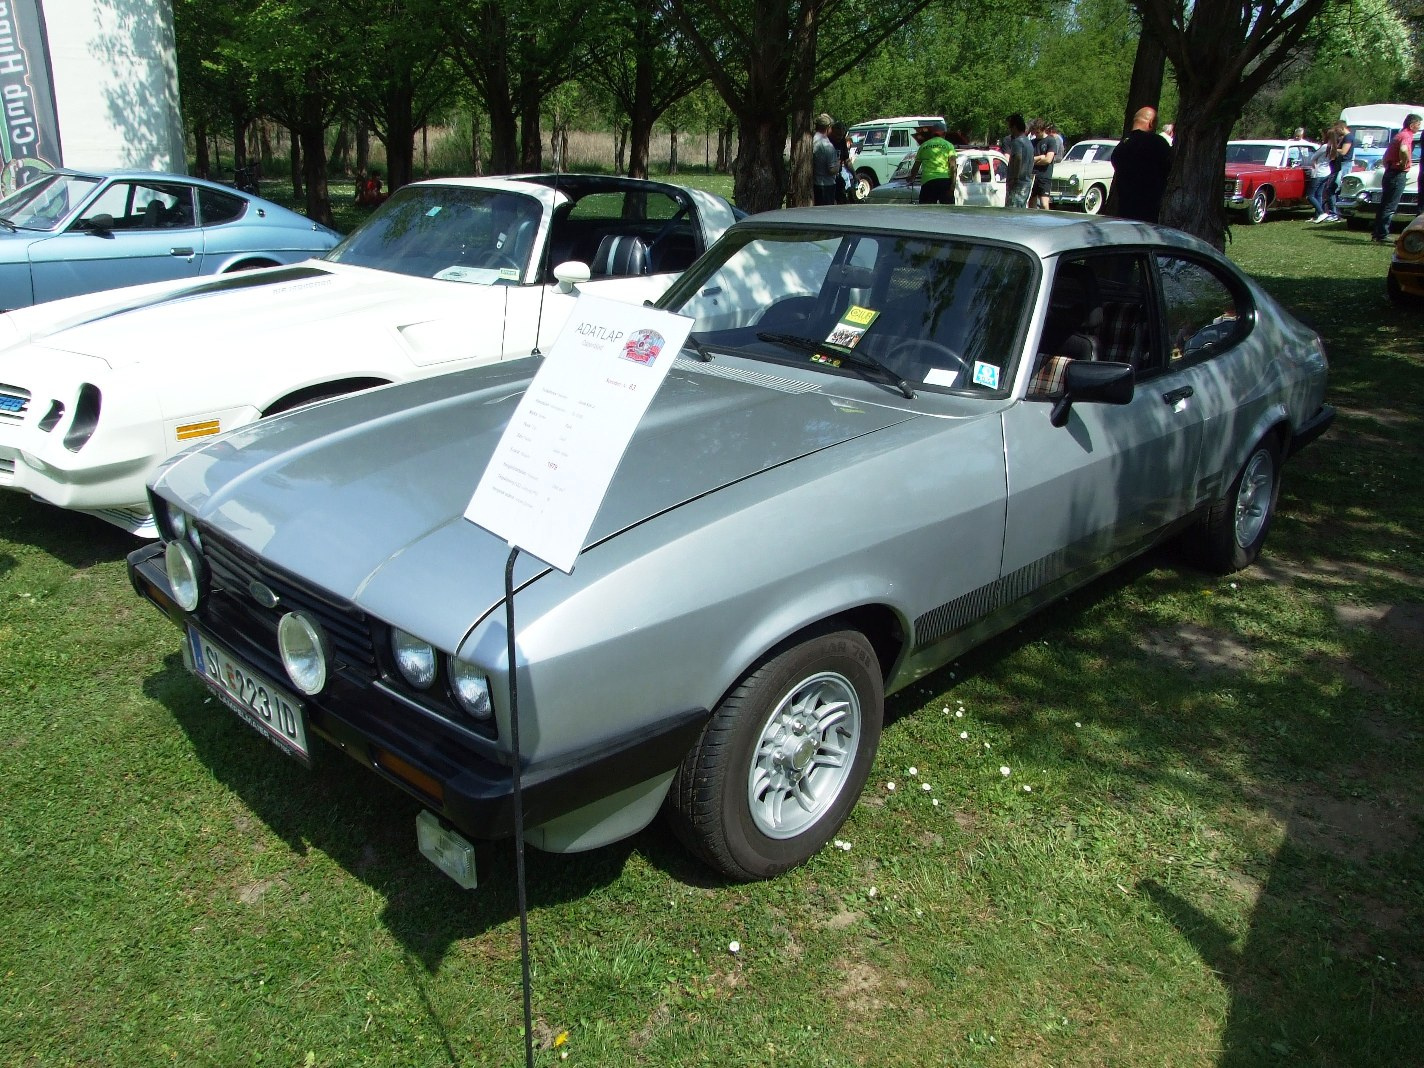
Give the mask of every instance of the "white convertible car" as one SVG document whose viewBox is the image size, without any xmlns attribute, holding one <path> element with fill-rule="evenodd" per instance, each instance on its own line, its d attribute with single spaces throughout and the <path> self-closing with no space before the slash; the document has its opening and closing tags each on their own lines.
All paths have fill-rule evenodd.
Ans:
<svg viewBox="0 0 1424 1068">
<path fill-rule="evenodd" d="M 293 407 L 360 389 L 435 375 L 540 351 L 553 343 L 580 289 L 634 302 L 656 298 L 739 214 L 720 196 L 661 183 L 589 174 L 424 181 L 401 189 L 360 228 L 322 259 L 210 280 L 155 284 L 60 300 L 0 315 L 0 486 L 66 508 L 92 513 L 142 537 L 154 536 L 144 483 L 164 458 L 196 441 Z"/>
</svg>

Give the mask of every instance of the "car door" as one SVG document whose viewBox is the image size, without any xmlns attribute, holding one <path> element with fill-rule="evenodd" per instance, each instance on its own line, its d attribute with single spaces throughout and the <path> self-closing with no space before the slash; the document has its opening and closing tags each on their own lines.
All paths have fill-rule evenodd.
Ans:
<svg viewBox="0 0 1424 1068">
<path fill-rule="evenodd" d="M 1124 557 L 1189 510 L 1194 501 L 1203 429 L 1190 372 L 1170 365 L 1153 261 L 1145 251 L 1060 258 L 1053 271 L 1055 291 L 1070 274 L 1069 264 L 1087 269 L 1097 288 L 1083 301 L 1061 301 L 1053 290 L 1039 336 L 1040 364 L 1046 364 L 1070 337 L 1091 340 L 1091 358 L 1131 363 L 1137 380 L 1131 403 L 1073 402 L 1064 426 L 1051 426 L 1050 415 L 1062 393 L 1030 391 L 1024 401 L 1007 409 L 1004 418 L 1009 500 L 1002 577 L 1025 592 L 1076 574 L 1098 570 Z M 1082 323 L 1054 322 L 1064 311 Z M 1077 346 L 1078 359 L 1090 350 Z"/>
<path fill-rule="evenodd" d="M 122 286 L 196 276 L 200 271 L 202 255 L 201 231 L 197 228 L 191 187 L 183 183 L 135 180 L 113 180 L 103 187 L 62 233 L 30 250 L 36 302 Z"/>
</svg>

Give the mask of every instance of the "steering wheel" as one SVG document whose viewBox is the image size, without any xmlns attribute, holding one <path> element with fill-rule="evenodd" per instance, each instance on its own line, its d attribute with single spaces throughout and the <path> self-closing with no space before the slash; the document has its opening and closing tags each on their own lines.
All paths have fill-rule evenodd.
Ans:
<svg viewBox="0 0 1424 1068">
<path fill-rule="evenodd" d="M 923 381 L 930 369 L 952 370 L 964 374 L 966 378 L 960 385 L 967 384 L 971 371 L 969 363 L 959 354 L 944 344 L 925 339 L 914 339 L 901 342 L 891 347 L 883 358 L 886 363 L 900 371 L 911 381 Z"/>
</svg>

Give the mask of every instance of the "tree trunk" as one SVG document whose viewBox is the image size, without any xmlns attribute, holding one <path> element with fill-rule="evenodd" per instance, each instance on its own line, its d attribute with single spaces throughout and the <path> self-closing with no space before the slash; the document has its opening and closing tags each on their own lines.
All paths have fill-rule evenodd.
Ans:
<svg viewBox="0 0 1424 1068">
<path fill-rule="evenodd" d="M 513 109 L 504 99 L 496 99 L 489 102 L 491 141 L 490 173 L 495 174 L 514 173 L 518 168 L 518 121 Z"/>
<path fill-rule="evenodd" d="M 543 149 L 540 116 L 540 101 L 534 76 L 521 77 L 519 92 L 519 110 L 521 145 L 520 165 L 525 172 L 538 172 L 543 170 Z"/>
<path fill-rule="evenodd" d="M 337 134 L 330 152 L 330 164 L 333 172 L 345 177 L 350 177 L 351 137 L 348 123 L 342 122 L 338 127 Z"/>
<path fill-rule="evenodd" d="M 1127 98 L 1122 137 L 1129 133 L 1136 112 L 1143 107 L 1150 106 L 1155 109 L 1159 107 L 1166 62 L 1165 51 L 1157 39 L 1144 32 L 1139 37 Z"/>
<path fill-rule="evenodd" d="M 395 81 L 386 97 L 385 110 L 388 191 L 392 192 L 414 181 L 414 125 L 413 108 L 414 92 L 412 82 L 408 73 Z"/>
<path fill-rule="evenodd" d="M 258 131 L 260 150 L 260 160 L 263 167 L 271 168 L 273 153 L 270 130 L 268 124 L 265 120 L 258 120 Z"/>
<path fill-rule="evenodd" d="M 301 200 L 305 198 L 305 188 L 302 161 L 302 150 L 300 135 L 296 129 L 290 129 L 290 165 L 294 199 Z"/>
<path fill-rule="evenodd" d="M 369 131 L 363 122 L 358 122 L 354 134 L 354 143 L 355 159 L 354 168 L 358 183 L 363 180 L 369 172 L 370 160 L 370 136 Z"/>
<path fill-rule="evenodd" d="M 813 187 L 813 120 L 809 107 L 797 107 L 792 112 L 792 133 L 790 149 L 790 187 L 787 200 L 787 206 L 808 206 L 814 204 Z"/>
<path fill-rule="evenodd" d="M 208 131 L 205 123 L 198 122 L 194 127 L 195 172 L 198 177 L 208 178 L 210 170 L 210 158 L 208 140 Z"/>
<path fill-rule="evenodd" d="M 245 117 L 234 115 L 233 120 L 233 160 L 234 170 L 246 166 L 247 162 L 246 133 L 247 134 L 248 121 Z"/>
<path fill-rule="evenodd" d="M 678 153 L 679 131 L 675 126 L 669 129 L 669 154 L 668 175 L 676 175 L 678 171 Z"/>
<path fill-rule="evenodd" d="M 471 108 L 471 173 L 476 176 L 482 176 L 484 172 L 483 147 L 482 140 L 482 130 L 477 108 Z"/>
<path fill-rule="evenodd" d="M 1222 192 L 1227 140 L 1233 123 L 1229 116 L 1210 117 L 1203 114 L 1201 101 L 1193 99 L 1188 85 L 1179 86 L 1180 98 L 1176 116 L 1172 166 L 1168 178 L 1160 220 L 1164 224 L 1190 233 L 1220 249 L 1224 248 L 1225 214 Z"/>
<path fill-rule="evenodd" d="M 300 136 L 306 192 L 305 201 L 307 217 L 328 226 L 334 225 L 330 202 L 326 170 L 325 128 L 318 117 L 309 121 L 303 126 Z"/>
<path fill-rule="evenodd" d="M 777 114 L 755 115 L 748 113 L 739 122 L 739 152 L 733 164 L 734 194 L 737 206 L 751 214 L 780 208 L 786 198 L 789 178 L 783 154 L 786 138 L 785 118 Z"/>
<path fill-rule="evenodd" d="M 631 171 L 625 171 L 625 160 L 627 156 L 629 145 L 629 129 L 622 124 L 615 122 L 613 126 L 615 161 L 615 170 L 619 173 L 631 173 Z M 646 169 L 646 159 L 643 165 Z"/>
</svg>

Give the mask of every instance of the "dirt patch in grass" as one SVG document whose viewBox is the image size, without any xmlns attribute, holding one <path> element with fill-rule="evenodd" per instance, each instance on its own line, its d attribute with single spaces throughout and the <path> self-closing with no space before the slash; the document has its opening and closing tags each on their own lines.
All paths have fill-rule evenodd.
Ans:
<svg viewBox="0 0 1424 1068">
<path fill-rule="evenodd" d="M 1185 624 L 1171 630 L 1156 629 L 1147 631 L 1137 643 L 1141 650 L 1168 660 L 1192 674 L 1219 672 L 1237 673 L 1246 670 L 1250 665 L 1252 654 L 1251 647 L 1232 634 L 1208 629 L 1194 624 Z"/>
</svg>

